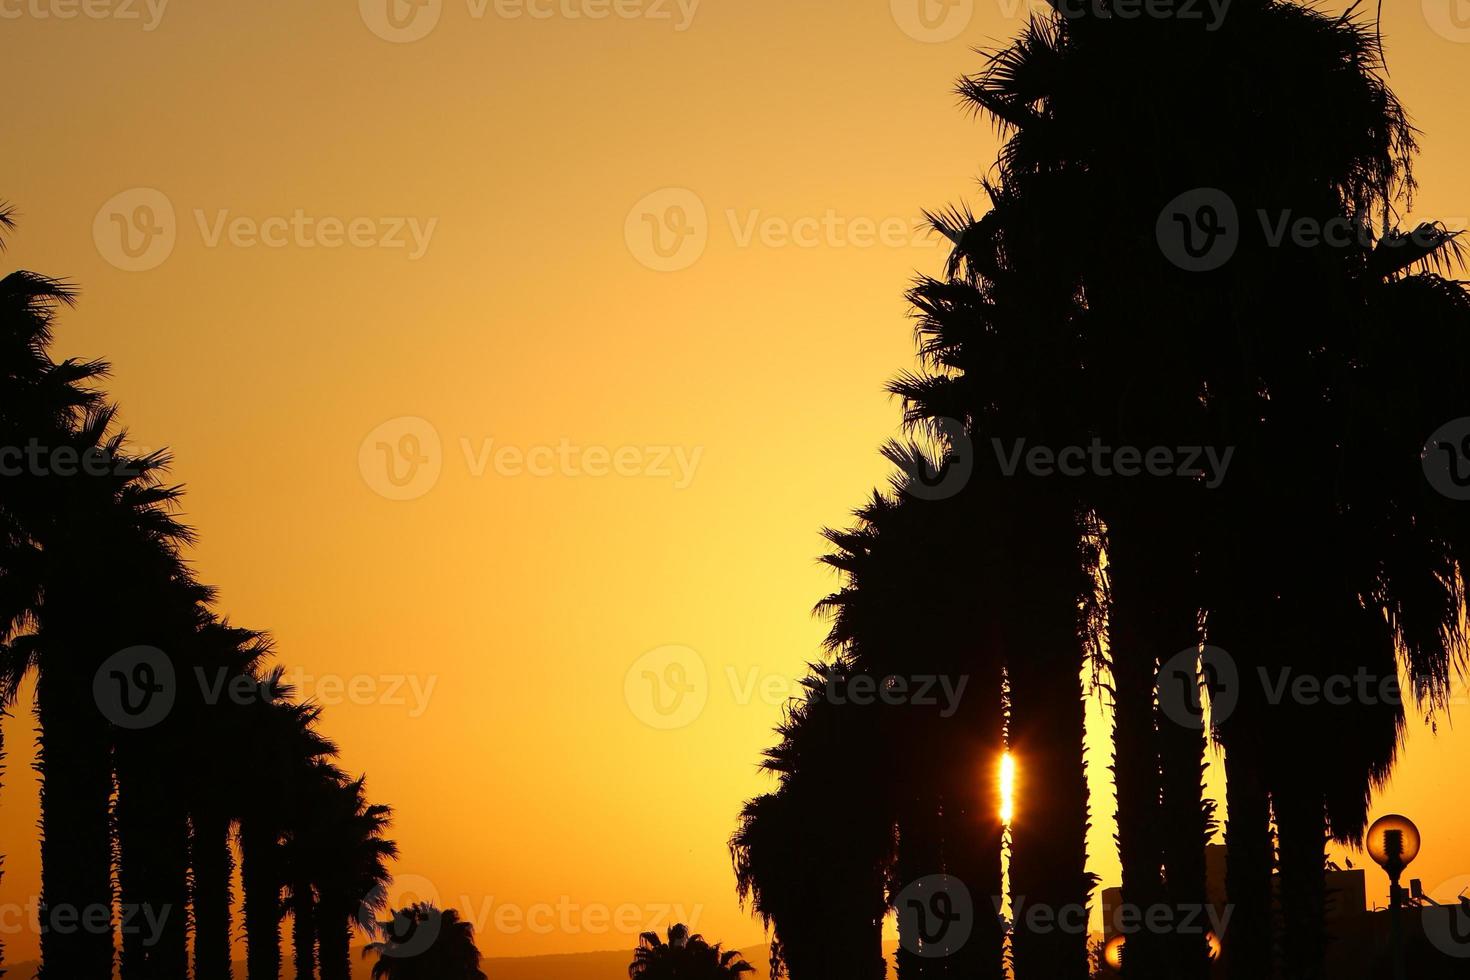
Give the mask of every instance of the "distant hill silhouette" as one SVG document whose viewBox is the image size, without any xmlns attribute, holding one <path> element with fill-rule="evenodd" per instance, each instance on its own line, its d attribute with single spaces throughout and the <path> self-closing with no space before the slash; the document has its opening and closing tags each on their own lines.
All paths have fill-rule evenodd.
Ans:
<svg viewBox="0 0 1470 980">
<path fill-rule="evenodd" d="M 627 976 L 627 967 L 632 958 L 632 947 L 626 950 L 544 956 L 487 958 L 481 964 L 489 980 L 618 980 Z M 755 973 L 747 975 L 748 980 L 768 980 L 768 947 L 761 945 L 741 951 L 744 958 L 757 969 Z M 35 960 L 5 965 L 7 972 L 5 980 L 32 980 L 39 965 Z M 369 980 L 374 959 L 361 957 L 360 950 L 354 950 L 353 980 Z M 247 975 L 244 960 L 235 963 L 234 976 L 241 979 Z M 289 963 L 283 965 L 282 980 L 292 980 L 294 973 Z"/>
</svg>

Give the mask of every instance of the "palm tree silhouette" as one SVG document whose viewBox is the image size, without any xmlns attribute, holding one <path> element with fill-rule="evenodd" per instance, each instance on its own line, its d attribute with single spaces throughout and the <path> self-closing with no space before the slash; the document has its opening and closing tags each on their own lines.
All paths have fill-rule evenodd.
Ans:
<svg viewBox="0 0 1470 980">
<path fill-rule="evenodd" d="M 339 794 L 346 776 L 331 763 L 315 759 L 306 769 L 295 801 L 298 809 L 290 816 L 282 854 L 284 873 L 289 896 L 287 904 L 291 913 L 295 976 L 298 980 L 315 980 L 318 960 L 318 901 L 313 864 L 317 854 L 313 851 L 327 842 Z"/>
<path fill-rule="evenodd" d="M 984 546 L 973 552 L 1006 573 L 994 576 L 995 621 L 993 640 L 1004 656 L 1010 693 L 1009 744 L 1028 789 L 1021 802 L 1026 816 L 1013 827 L 1012 896 L 1073 915 L 1087 908 L 1092 881 L 1084 868 L 1088 807 L 1083 757 L 1084 709 L 1080 676 L 1084 656 L 1095 647 L 1096 619 L 1088 613 L 1096 590 L 1097 532 L 1076 483 L 1043 478 L 1005 462 L 1011 447 L 1085 445 L 1082 410 L 1074 403 L 1088 388 L 1076 337 L 1081 311 L 1076 292 L 1040 263 L 1028 263 L 1037 245 L 1028 202 L 999 187 L 990 188 L 997 209 L 977 223 L 961 211 L 934 220 L 958 244 L 946 280 L 922 279 L 909 295 L 917 310 L 919 351 L 928 373 L 900 375 L 889 387 L 904 400 L 908 424 L 935 430 L 963 422 L 962 438 L 976 461 L 967 491 L 974 504 L 965 524 L 985 523 Z M 1086 930 L 1054 931 L 1032 935 L 1023 918 L 1013 931 L 1013 953 L 1017 974 L 1081 978 L 1086 974 Z"/>
<path fill-rule="evenodd" d="M 301 847 L 291 854 L 305 860 L 305 879 L 314 885 L 318 899 L 315 908 L 316 931 L 319 937 L 322 980 L 350 980 L 351 966 L 350 942 L 353 925 L 370 934 L 377 926 L 375 914 L 387 909 L 387 888 L 391 878 L 385 863 L 398 855 L 397 845 L 383 836 L 390 822 L 392 809 L 366 801 L 364 778 L 353 780 L 338 779 L 323 785 L 326 793 L 320 809 L 306 817 L 305 831 L 296 838 Z"/>
<path fill-rule="evenodd" d="M 479 969 L 480 955 L 475 945 L 473 924 L 462 920 L 455 909 L 440 910 L 428 903 L 418 903 L 393 913 L 393 919 L 377 924 L 384 940 L 367 945 L 363 956 L 376 954 L 378 958 L 372 969 L 373 980 L 485 980 L 486 974 Z"/>
<path fill-rule="evenodd" d="M 256 713 L 236 699 L 226 698 L 202 711 L 192 731 L 193 758 L 189 770 L 195 777 L 190 788 L 192 903 L 194 931 L 194 980 L 230 980 L 232 973 L 231 949 L 233 852 L 231 834 L 244 809 L 238 774 L 221 760 L 231 759 L 252 737 L 250 726 Z M 200 659 L 213 667 L 211 677 L 225 691 L 244 681 L 258 693 L 262 702 L 280 699 L 280 669 L 266 671 L 263 666 L 273 650 L 268 634 L 231 626 L 227 621 L 212 619 L 199 628 Z"/>
<path fill-rule="evenodd" d="M 628 972 L 630 980 L 720 980 L 724 978 L 736 978 L 755 970 L 741 958 L 738 951 L 722 951 L 720 944 L 710 945 L 700 935 L 691 935 L 686 925 L 678 924 L 669 928 L 667 943 L 654 932 L 642 933 Z"/>
<path fill-rule="evenodd" d="M 851 530 L 825 532 L 836 550 L 823 560 L 844 575 L 843 588 L 820 603 L 817 610 L 832 617 L 827 650 L 880 684 L 893 677 L 914 687 L 942 678 L 963 692 L 956 704 L 940 704 L 931 693 L 876 708 L 881 745 L 863 755 L 880 760 L 898 834 L 892 885 L 895 898 L 918 880 L 941 873 L 964 883 L 975 912 L 970 938 L 947 957 L 947 966 L 971 976 L 999 976 L 1003 935 L 996 913 L 1001 892 L 1001 809 L 994 769 L 1003 751 L 1002 678 L 1004 660 L 995 608 L 975 602 L 1001 579 L 991 528 L 972 492 L 934 501 L 919 495 L 923 478 L 943 469 L 917 445 L 893 444 L 884 453 L 897 467 L 890 496 L 875 495 Z M 898 968 L 906 976 L 924 971 L 920 936 L 901 935 Z M 915 918 L 900 915 L 900 932 L 914 928 Z"/>
<path fill-rule="evenodd" d="M 771 972 L 777 976 L 879 978 L 883 977 L 882 924 L 887 908 L 885 889 L 894 844 L 893 819 L 885 800 L 888 791 L 871 762 L 879 748 L 877 719 L 873 706 L 831 697 L 853 674 L 840 665 L 815 665 L 804 680 L 805 696 L 792 704 L 780 729 L 781 743 L 767 752 L 763 768 L 781 777 L 778 792 L 748 802 L 730 844 L 739 894 L 773 931 Z"/>
<path fill-rule="evenodd" d="M 117 875 L 120 904 L 130 928 L 121 929 L 121 974 L 124 980 L 162 978 L 182 980 L 188 979 L 189 813 L 186 773 L 190 772 L 190 736 L 203 705 L 200 686 L 177 681 L 197 664 L 198 636 L 209 616 L 204 606 L 210 591 L 196 583 L 174 555 L 159 554 L 151 567 L 140 561 L 130 565 L 129 582 L 116 588 L 121 610 L 114 627 L 126 627 L 128 642 L 165 652 L 176 677 L 161 696 L 173 698 L 166 716 L 136 730 L 119 724 L 112 734 L 116 795 L 113 811 L 117 846 Z M 151 914 L 158 924 L 157 933 L 137 926 Z"/>
<path fill-rule="evenodd" d="M 1323 406 L 1372 402 L 1363 379 L 1384 359 L 1383 344 L 1358 328 L 1373 281 L 1436 258 L 1447 238 L 1413 249 L 1388 230 L 1364 258 L 1345 248 L 1277 248 L 1244 221 L 1230 269 L 1214 278 L 1183 274 L 1156 245 L 1155 225 L 1170 198 L 1189 188 L 1221 188 L 1245 216 L 1270 212 L 1367 225 L 1412 184 L 1413 132 L 1378 75 L 1374 39 L 1358 25 L 1288 4 L 1252 2 L 1234 9 L 1218 32 L 1181 20 L 1122 20 L 1093 13 L 1038 19 L 961 92 L 1008 131 L 991 212 L 976 223 L 961 211 L 935 221 L 957 244 L 949 282 L 921 282 L 914 297 L 929 326 L 922 352 L 947 372 L 895 386 L 919 415 L 979 419 L 981 435 L 1014 396 L 1013 369 L 1049 357 L 1031 381 L 1063 396 L 1023 425 L 1036 441 L 1056 445 L 1094 436 L 1111 445 L 1228 445 L 1240 448 L 1246 472 L 1203 508 L 1198 488 L 1186 481 L 1085 485 L 1085 500 L 1106 534 L 1111 669 L 1117 707 L 1117 784 L 1125 901 L 1143 905 L 1162 893 L 1179 905 L 1203 895 L 1202 845 L 1214 821 L 1199 791 L 1202 736 L 1155 722 L 1154 676 L 1161 659 L 1207 638 L 1236 651 L 1244 671 L 1269 659 L 1308 667 L 1359 663 L 1388 675 L 1381 628 L 1376 654 L 1336 637 L 1328 661 L 1283 652 L 1264 623 L 1364 621 L 1362 612 L 1414 601 L 1423 625 L 1408 659 L 1431 699 L 1457 641 L 1459 598 L 1452 586 L 1386 590 L 1380 556 L 1354 581 L 1323 589 L 1299 588 L 1342 535 L 1404 511 L 1407 498 L 1357 497 L 1349 510 L 1334 479 L 1384 462 L 1415 499 L 1431 495 L 1403 452 L 1437 424 L 1427 412 L 1334 418 Z M 1243 711 L 1219 730 L 1230 775 L 1230 875 L 1237 922 L 1227 949 L 1234 976 L 1268 973 L 1270 792 L 1288 817 L 1282 829 L 1289 965 L 1300 976 L 1318 968 L 1323 829 L 1346 841 L 1360 835 L 1367 791 L 1391 763 L 1397 728 L 1394 712 L 1375 705 L 1319 784 L 1287 777 L 1323 751 L 1324 718 Z M 1141 937 L 1130 945 L 1129 975 L 1204 975 L 1203 940 L 1181 938 L 1163 950 Z M 1300 593 L 1269 619 L 1244 593 L 1268 553 L 1297 572 L 1278 579 L 1278 592 Z M 1442 326 L 1462 315 L 1463 293 L 1422 272 L 1413 294 L 1434 309 L 1429 321 Z M 1251 733 L 1268 720 L 1303 754 L 1275 765 Z M 1232 78 L 1231 86 L 1157 85 L 1158 78 Z M 1380 379 L 1395 392 L 1423 388 L 1403 371 Z M 1301 475 L 1283 517 L 1281 474 Z M 1416 569 L 1442 564 L 1430 534 Z M 1301 146 L 1287 161 L 1259 150 L 1269 145 Z M 1367 547 L 1325 567 L 1362 567 Z M 1439 358 L 1456 343 L 1445 330 L 1435 337 Z M 1002 305 L 1017 283 L 1029 302 Z M 1259 517 L 1275 513 L 1271 532 L 1257 533 Z M 1463 413 L 1439 400 L 1440 421 Z M 1352 519 L 1331 520 L 1322 501 Z M 1071 423 L 1054 414 L 1082 409 Z M 1367 432 L 1378 446 L 1356 445 Z M 1388 433 L 1384 418 L 1405 423 Z"/>
<path fill-rule="evenodd" d="M 50 448 L 73 444 L 76 425 L 98 412 L 101 395 L 87 384 L 107 372 L 103 362 L 54 361 L 48 352 L 56 310 L 74 303 L 74 293 L 66 283 L 27 272 L 13 272 L 0 283 L 0 436 L 6 446 L 38 445 Z M 39 530 L 46 525 L 49 482 L 25 468 L 6 480 L 0 515 L 4 530 L 0 567 L 4 569 L 0 616 L 0 709 L 13 705 L 24 676 L 43 659 L 37 631 L 43 591 L 55 567 L 44 551 Z M 49 833 L 92 832 L 74 854 L 60 854 L 59 836 L 53 839 L 54 871 L 43 883 L 47 908 L 60 904 L 112 908 L 105 847 L 106 804 L 98 745 L 101 720 L 75 720 L 70 733 L 62 720 L 49 747 L 54 759 L 73 747 L 83 749 L 63 766 L 76 768 L 53 781 L 48 799 Z M 87 935 L 61 951 L 43 915 L 43 944 L 72 965 L 111 966 L 111 933 Z M 61 664 L 65 655 L 57 653 L 53 682 L 47 684 L 46 714 L 53 718 L 66 712 L 56 699 L 65 685 Z M 0 233 L 8 233 L 14 226 L 12 209 L 0 206 Z M 91 700 L 90 692 L 72 708 L 75 715 Z"/>
<path fill-rule="evenodd" d="M 232 627 L 212 611 L 213 591 L 195 579 L 180 554 L 194 533 L 173 514 L 182 489 L 163 482 L 171 459 L 166 452 L 132 453 L 112 407 L 89 385 L 107 371 L 102 361 L 54 361 L 49 354 L 55 312 L 75 299 L 66 283 L 19 271 L 0 280 L 0 447 L 23 447 L 22 465 L 9 467 L 0 484 L 0 714 L 10 711 L 27 673 L 37 671 L 38 770 L 41 780 L 41 977 L 45 980 L 102 980 L 113 975 L 119 934 L 123 980 L 188 980 L 192 923 L 194 980 L 230 978 L 231 827 L 240 826 L 250 976 L 279 976 L 279 933 L 287 840 L 319 828 L 308 866 L 313 899 L 296 925 L 320 934 L 323 980 L 347 980 L 351 923 L 382 907 L 394 844 L 382 837 L 390 811 L 366 801 L 363 779 L 349 780 L 328 763 L 336 748 L 315 730 L 320 709 L 291 701 L 279 668 L 264 668 L 271 646 L 266 635 Z M 0 205 L 0 235 L 12 228 L 12 212 Z M 325 786 L 322 806 L 305 807 L 304 798 Z M 297 965 L 308 966 L 313 944 L 305 942 Z M 237 680 L 255 695 L 236 700 Z"/>
<path fill-rule="evenodd" d="M 281 964 L 280 930 L 283 913 L 281 894 L 289 882 L 284 841 L 318 766 L 338 753 L 335 745 L 317 731 L 320 707 L 291 701 L 289 685 L 270 686 L 277 699 L 253 702 L 249 707 L 253 714 L 251 755 L 239 820 L 239 831 L 248 974 L 253 979 L 279 977 Z"/>
<path fill-rule="evenodd" d="M 29 530 L 41 553 L 36 630 L 22 650 L 37 669 L 38 769 L 42 778 L 42 977 L 99 976 L 112 969 L 114 936 L 100 923 L 111 920 L 112 899 L 110 801 L 112 791 L 111 724 L 94 699 L 93 677 L 108 656 L 138 643 L 140 624 L 129 616 L 135 593 L 117 580 L 116 568 L 139 568 L 141 578 L 159 581 L 168 573 L 140 571 L 177 565 L 177 548 L 190 534 L 163 510 L 178 494 L 157 481 L 168 458 L 156 453 L 125 466 L 136 475 L 47 479 L 49 500 L 64 520 L 52 522 L 35 513 Z M 112 411 L 99 409 L 83 420 L 75 443 L 88 449 L 102 448 L 108 459 L 122 459 L 122 434 L 107 436 Z M 73 934 L 52 917 L 80 910 L 93 924 Z M 11 674 L 18 679 L 25 669 L 19 665 Z M 130 688 L 121 693 L 124 699 L 135 696 Z"/>
</svg>

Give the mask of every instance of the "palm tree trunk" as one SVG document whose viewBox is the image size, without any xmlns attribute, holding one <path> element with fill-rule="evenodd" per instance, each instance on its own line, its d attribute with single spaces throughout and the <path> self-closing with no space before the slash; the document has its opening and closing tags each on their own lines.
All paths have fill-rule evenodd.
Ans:
<svg viewBox="0 0 1470 980">
<path fill-rule="evenodd" d="M 983 768 L 974 764 L 961 764 L 955 768 L 969 780 L 970 787 L 955 787 L 946 798 L 944 818 L 946 833 L 944 841 L 946 873 L 964 883 L 973 904 L 974 924 L 969 940 L 947 959 L 946 967 L 950 975 L 981 980 L 1000 980 L 1003 976 L 1004 930 L 995 904 L 1002 893 L 1001 847 L 1003 830 L 991 806 L 977 806 L 974 797 L 981 794 L 974 793 L 973 783 L 985 781 L 991 764 Z"/>
<path fill-rule="evenodd" d="M 1179 527 L 1166 527 L 1164 500 L 1132 500 L 1117 509 L 1109 534 L 1110 645 L 1116 707 L 1114 768 L 1118 802 L 1118 840 L 1122 872 L 1122 899 L 1136 923 L 1139 913 L 1163 901 L 1172 911 L 1173 928 L 1165 935 L 1142 929 L 1129 933 L 1124 972 L 1132 980 L 1167 976 L 1179 980 L 1206 980 L 1209 964 L 1202 912 L 1206 905 L 1205 852 L 1211 830 L 1211 809 L 1202 798 L 1205 739 L 1203 714 L 1156 711 L 1156 698 L 1180 708 L 1195 706 L 1198 697 L 1192 671 L 1187 678 L 1171 674 L 1163 684 L 1188 684 L 1188 690 L 1157 690 L 1160 666 L 1198 645 L 1197 602 L 1191 588 L 1195 560 Z"/>
<path fill-rule="evenodd" d="M 176 732 L 153 729 L 120 737 L 115 756 L 117 763 L 117 800 L 115 809 L 118 846 L 118 876 L 122 917 L 121 980 L 188 980 L 188 812 L 180 793 L 178 759 L 169 749 L 176 744 Z"/>
<path fill-rule="evenodd" d="M 0 776 L 4 775 L 4 731 L 3 727 L 5 719 L 10 716 L 3 706 L 0 706 Z M 0 977 L 4 977 L 4 943 L 0 940 Z M 0 882 L 3 882 L 3 855 L 0 855 Z"/>
<path fill-rule="evenodd" d="M 1204 731 L 1166 723 L 1161 730 L 1163 849 L 1167 901 L 1175 913 L 1176 930 L 1171 934 L 1169 975 L 1180 980 L 1206 980 L 1210 972 L 1209 947 L 1205 927 L 1209 919 L 1202 913 L 1209 907 L 1205 851 L 1214 828 L 1214 804 L 1203 797 L 1206 743 Z"/>
<path fill-rule="evenodd" d="M 974 927 L 968 942 L 947 960 L 951 975 L 978 980 L 1000 980 L 1004 975 L 1004 929 L 1000 915 L 1003 893 L 1002 866 L 1003 834 L 998 769 L 1004 748 L 1001 702 L 1002 679 L 998 669 L 980 668 L 971 675 L 969 688 L 958 713 L 942 727 L 940 744 L 946 745 L 945 784 L 943 788 L 944 854 L 946 872 L 965 883 L 974 906 Z"/>
<path fill-rule="evenodd" d="M 1023 666 L 1013 672 L 1012 752 L 1025 789 L 1012 831 L 1011 894 L 1015 919 L 1013 942 L 1015 973 L 1018 980 L 1080 980 L 1088 976 L 1086 914 L 1092 883 L 1086 871 L 1087 793 L 1083 755 L 1084 727 L 1080 665 L 1069 658 L 1058 663 Z"/>
<path fill-rule="evenodd" d="M 1277 804 L 1277 819 L 1280 844 L 1281 898 L 1283 917 L 1283 957 L 1287 976 L 1295 980 L 1321 980 L 1324 968 L 1325 938 L 1324 928 L 1326 823 L 1322 793 L 1305 773 L 1298 771 L 1272 796 Z"/>
<path fill-rule="evenodd" d="M 258 816 L 248 816 L 241 821 L 242 883 L 244 894 L 244 915 L 247 944 L 247 980 L 279 980 L 281 967 L 280 934 L 281 911 L 280 896 L 281 884 L 278 834 Z"/>
<path fill-rule="evenodd" d="M 919 794 L 907 800 L 899 820 L 895 891 L 901 891 L 910 884 L 925 877 L 939 873 L 942 867 L 939 807 L 937 796 L 920 790 Z M 920 980 L 941 975 L 942 961 L 919 956 L 920 940 L 914 929 L 914 919 L 899 910 L 900 945 L 895 955 L 897 980 Z"/>
<path fill-rule="evenodd" d="M 351 929 L 349 916 L 338 914 L 335 910 L 341 907 L 340 902 L 329 905 L 325 895 L 324 900 L 318 907 L 317 926 L 320 950 L 319 955 L 322 980 L 351 980 Z"/>
<path fill-rule="evenodd" d="M 150 890 L 149 904 L 159 910 L 157 943 L 150 953 L 151 980 L 189 980 L 189 833 L 187 808 L 180 794 L 178 770 L 172 770 L 168 790 L 156 817 L 159 840 L 159 866 L 150 878 L 155 887 Z M 146 920 L 140 927 L 152 928 Z"/>
<path fill-rule="evenodd" d="M 302 880 L 298 877 L 293 883 L 291 891 L 291 911 L 293 919 L 292 937 L 294 950 L 295 980 L 314 980 L 316 972 L 317 914 L 314 901 L 312 885 L 309 880 Z"/>
<path fill-rule="evenodd" d="M 191 855 L 194 926 L 194 980 L 232 980 L 231 947 L 231 880 L 233 860 L 229 842 L 230 819 L 201 806 L 192 819 Z"/>
<path fill-rule="evenodd" d="M 1014 917 L 1013 958 L 1016 980 L 1085 980 L 1088 976 L 1088 903 L 1093 880 L 1086 870 L 1088 802 L 1084 754 L 1085 713 L 1078 622 L 1079 599 L 1083 589 L 1078 525 L 1067 502 L 1046 500 L 1047 488 L 1034 485 L 1018 487 L 1011 526 L 1016 532 L 1013 593 L 1006 606 L 1008 674 L 1011 694 L 1010 742 L 1018 779 L 1017 812 L 1012 829 L 1011 894 Z"/>
<path fill-rule="evenodd" d="M 119 842 L 117 875 L 119 895 L 125 924 L 131 924 L 133 917 L 128 911 L 129 907 L 143 908 L 148 891 L 146 879 L 153 855 L 145 854 L 148 814 L 153 802 L 146 799 L 141 778 L 133 777 L 130 756 L 135 752 L 125 743 L 118 748 L 117 757 L 120 770 L 118 796 L 114 815 Z M 149 974 L 148 951 L 145 947 L 146 934 L 140 929 L 122 928 L 118 971 L 122 980 L 147 980 Z M 135 739 L 137 735 L 127 735 L 124 739 Z"/>
<path fill-rule="evenodd" d="M 1114 772 L 1117 802 L 1117 838 L 1121 869 L 1121 896 L 1127 919 L 1112 911 L 1128 942 L 1123 974 L 1131 980 L 1156 980 L 1166 973 L 1162 937 L 1149 930 L 1128 926 L 1139 921 L 1139 914 L 1163 900 L 1159 751 L 1155 703 L 1155 682 L 1159 652 L 1156 633 L 1171 627 L 1159 621 L 1148 591 L 1150 578 L 1139 552 L 1147 546 L 1141 533 L 1116 521 L 1110 530 L 1108 555 L 1111 592 L 1109 650 L 1114 690 Z"/>
<path fill-rule="evenodd" d="M 72 659 L 86 645 L 62 642 L 43 662 L 36 691 L 37 715 L 41 728 L 36 766 L 41 775 L 41 957 L 40 980 L 112 980 L 114 963 L 112 861 L 110 802 L 113 787 L 107 721 L 95 707 L 90 673 L 79 669 Z"/>
<path fill-rule="evenodd" d="M 1227 859 L 1226 882 L 1227 901 L 1233 915 L 1223 940 L 1226 965 L 1230 980 L 1258 980 L 1272 976 L 1272 873 L 1273 855 L 1270 804 L 1263 778 L 1263 761 L 1252 727 L 1235 725 L 1226 730 L 1227 821 L 1226 826 Z"/>
<path fill-rule="evenodd" d="M 826 977 L 832 980 L 883 980 L 885 969 L 882 946 L 882 928 L 887 906 L 885 887 L 885 870 L 881 857 L 892 850 L 892 828 L 872 819 L 872 813 L 879 808 L 859 802 L 852 815 L 855 824 L 872 828 L 876 836 L 864 839 L 866 835 L 848 838 L 853 846 L 835 848 L 828 858 L 829 880 L 834 891 L 826 913 L 827 925 L 819 941 L 820 949 L 814 951 L 821 964 L 821 972 L 814 974 L 814 978 Z"/>
</svg>

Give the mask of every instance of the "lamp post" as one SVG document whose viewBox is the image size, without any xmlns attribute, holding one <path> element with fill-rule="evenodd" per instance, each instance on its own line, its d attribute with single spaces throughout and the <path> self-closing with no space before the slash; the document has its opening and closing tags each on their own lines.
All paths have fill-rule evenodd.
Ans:
<svg viewBox="0 0 1470 980">
<path fill-rule="evenodd" d="M 1404 957 L 1401 907 L 1403 903 L 1403 890 L 1399 882 L 1403 871 L 1419 853 L 1421 841 L 1420 833 L 1412 821 L 1402 815 L 1390 814 L 1376 820 L 1369 829 L 1365 844 L 1370 855 L 1390 876 L 1390 928 L 1395 980 L 1405 980 L 1406 976 Z"/>
</svg>

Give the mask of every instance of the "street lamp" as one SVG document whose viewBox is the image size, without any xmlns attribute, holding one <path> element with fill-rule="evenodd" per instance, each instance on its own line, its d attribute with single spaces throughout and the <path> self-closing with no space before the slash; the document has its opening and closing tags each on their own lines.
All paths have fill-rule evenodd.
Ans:
<svg viewBox="0 0 1470 980">
<path fill-rule="evenodd" d="M 1125 935 L 1119 934 L 1107 943 L 1103 952 L 1103 959 L 1106 965 L 1116 972 L 1121 973 L 1123 968 L 1124 949 L 1126 942 Z"/>
<path fill-rule="evenodd" d="M 1107 943 L 1103 950 L 1102 957 L 1103 963 L 1113 971 L 1118 973 L 1122 972 L 1126 949 L 1126 936 L 1120 933 Z M 1214 932 L 1207 932 L 1205 936 L 1207 947 L 1208 959 L 1213 962 L 1220 958 L 1223 946 L 1221 941 Z"/>
<path fill-rule="evenodd" d="M 1405 980 L 1406 974 L 1404 960 L 1401 915 L 1403 891 L 1400 885 L 1401 874 L 1420 852 L 1421 838 L 1417 827 L 1406 817 L 1394 813 L 1380 818 L 1369 828 L 1365 845 L 1372 859 L 1387 871 L 1391 882 L 1390 898 L 1391 936 L 1395 980 Z"/>
</svg>

